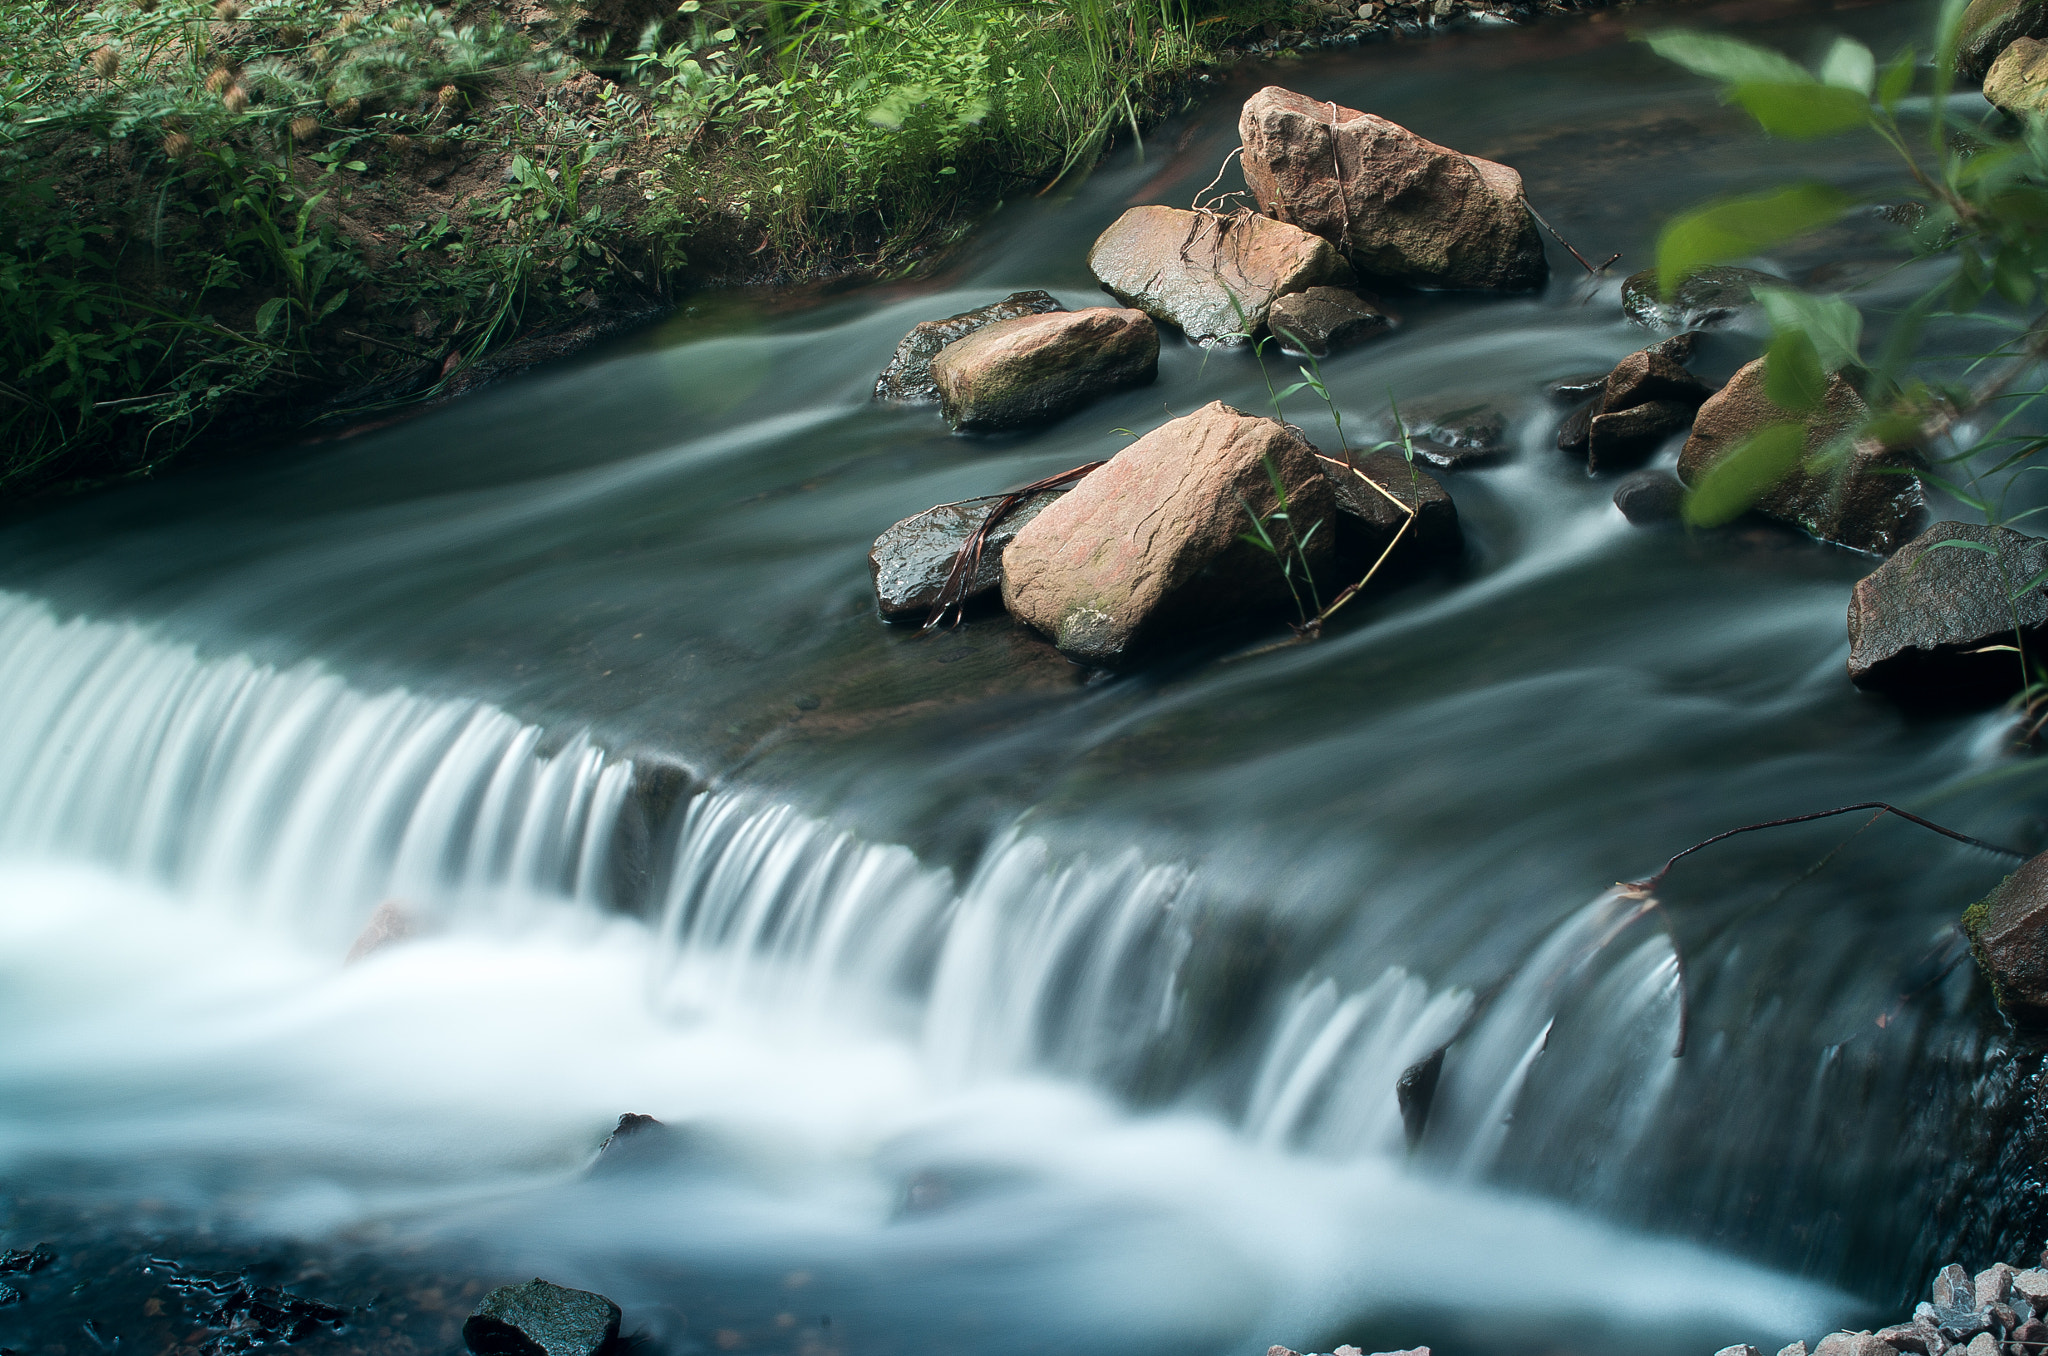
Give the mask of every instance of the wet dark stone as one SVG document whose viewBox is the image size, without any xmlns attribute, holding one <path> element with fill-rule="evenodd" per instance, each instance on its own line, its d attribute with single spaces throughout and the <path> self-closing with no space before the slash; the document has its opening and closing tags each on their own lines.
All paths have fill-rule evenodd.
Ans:
<svg viewBox="0 0 2048 1356">
<path fill-rule="evenodd" d="M 4 1284 L 0 1284 L 0 1307 L 22 1303 L 23 1296 L 19 1290 Z"/>
<path fill-rule="evenodd" d="M 1628 277 L 1622 287 L 1622 308 L 1625 316 L 1634 323 L 1651 328 L 1694 330 L 1728 326 L 1760 311 L 1751 290 L 1757 285 L 1788 286 L 1787 280 L 1751 269 L 1728 266 L 1713 266 L 1702 270 L 1678 286 L 1669 302 L 1659 296 L 1655 270 L 1644 270 Z"/>
<path fill-rule="evenodd" d="M 56 1255 L 52 1247 L 46 1243 L 40 1243 L 30 1249 L 8 1251 L 0 1254 L 0 1274 L 21 1273 L 32 1273 L 43 1269 L 55 1261 Z"/>
<path fill-rule="evenodd" d="M 1013 293 L 1001 301 L 941 319 L 921 322 L 901 340 L 890 362 L 878 377 L 874 393 L 875 399 L 937 403 L 940 395 L 930 370 L 931 359 L 948 344 L 1000 320 L 1066 310 L 1055 298 L 1040 289 Z"/>
<path fill-rule="evenodd" d="M 1406 1142 L 1411 1150 L 1420 1143 L 1439 1082 L 1448 1044 L 1404 1070 L 1396 1082 L 1397 1103 L 1401 1114 Z"/>
<path fill-rule="evenodd" d="M 1696 409 L 1712 392 L 1708 386 L 1676 360 L 1652 347 L 1630 355 L 1616 365 L 1605 381 L 1602 392 L 1603 408 L 1612 413 L 1655 402 L 1675 403 Z"/>
<path fill-rule="evenodd" d="M 1629 522 L 1639 527 L 1678 520 L 1686 491 L 1683 484 L 1668 470 L 1650 469 L 1636 472 L 1626 477 L 1617 486 L 1612 500 Z"/>
<path fill-rule="evenodd" d="M 993 498 L 938 506 L 897 523 L 877 538 L 868 557 L 879 614 L 886 620 L 922 624 L 936 606 L 958 552 L 999 500 Z M 1017 533 L 1070 486 L 1044 491 L 1016 505 L 989 534 L 972 580 L 963 596 L 963 601 L 978 600 L 1000 589 L 1002 578 L 1001 553 Z"/>
<path fill-rule="evenodd" d="M 1694 406 L 1677 402 L 1657 400 L 1593 416 L 1588 423 L 1587 457 L 1589 470 L 1599 473 L 1631 469 L 1641 465 L 1668 440 L 1691 426 Z"/>
<path fill-rule="evenodd" d="M 1849 675 L 1856 684 L 1924 709 L 1957 710 L 1993 705 L 2021 689 L 2025 678 L 2016 654 L 1985 647 L 2014 644 L 2016 623 L 2029 648 L 2048 637 L 2048 591 L 2037 585 L 2013 599 L 2010 592 L 2048 570 L 2048 542 L 2003 528 L 1945 521 L 1928 528 L 1855 586 L 1848 611 Z M 1937 1298 L 1937 1308 L 1974 1308 L 1974 1289 L 1967 1305 L 1945 1305 Z M 1949 540 L 1975 544 L 1967 547 L 1940 547 Z"/>
<path fill-rule="evenodd" d="M 670 1167 L 687 1155 L 691 1147 L 689 1135 L 651 1116 L 629 1113 L 621 1117 L 617 1126 L 604 1140 L 588 1174 L 592 1177 L 603 1177 L 618 1173 Z"/>
<path fill-rule="evenodd" d="M 1567 415 L 1560 425 L 1557 439 L 1559 450 L 1581 456 L 1586 455 L 1589 446 L 1591 421 L 1601 409 L 1601 403 L 1597 396 L 1588 401 Z"/>
<path fill-rule="evenodd" d="M 1456 557 L 1463 549 L 1463 534 L 1452 498 L 1436 479 L 1396 454 L 1383 452 L 1353 456 L 1356 469 L 1417 513 L 1402 547 L 1388 561 L 1388 569 Z M 1319 455 L 1318 462 L 1335 493 L 1338 515 L 1336 539 L 1341 566 L 1347 571 L 1369 567 L 1388 546 L 1409 516 L 1337 459 Z"/>
<path fill-rule="evenodd" d="M 1560 403 L 1570 405 L 1586 401 L 1600 394 L 1604 389 L 1608 373 L 1604 372 L 1582 374 L 1550 382 L 1544 387 L 1546 395 Z"/>
<path fill-rule="evenodd" d="M 1502 457 L 1508 450 L 1506 417 L 1496 407 L 1484 401 L 1429 402 L 1401 411 L 1417 456 L 1440 468 L 1453 469 Z"/>
<path fill-rule="evenodd" d="M 168 1262 L 166 1288 L 183 1298 L 188 1313 L 199 1326 L 219 1330 L 198 1345 L 203 1356 L 236 1356 L 260 1347 L 301 1342 L 322 1331 L 339 1332 L 348 1317 L 348 1310 L 255 1282 L 247 1272 L 239 1275 L 192 1271 Z"/>
<path fill-rule="evenodd" d="M 1391 328 L 1391 320 L 1377 305 L 1348 289 L 1331 286 L 1318 286 L 1277 298 L 1269 312 L 1266 325 L 1288 350 L 1322 357 L 1335 350 L 1385 335 Z"/>
<path fill-rule="evenodd" d="M 480 1356 L 594 1356 L 617 1341 L 621 1317 L 619 1306 L 600 1294 L 558 1286 L 537 1278 L 527 1284 L 501 1287 L 490 1292 L 464 1324 L 463 1337 L 469 1348 Z"/>
<path fill-rule="evenodd" d="M 1978 963 L 1990 981 L 1998 1005 L 2015 1024 L 2037 1029 L 2048 1025 L 2048 853 L 2029 859 L 1963 915 L 1963 925 Z M 1958 1326 L 1966 1307 L 1940 1304 L 1939 1294 L 1933 1311 L 1943 1331 Z"/>
</svg>

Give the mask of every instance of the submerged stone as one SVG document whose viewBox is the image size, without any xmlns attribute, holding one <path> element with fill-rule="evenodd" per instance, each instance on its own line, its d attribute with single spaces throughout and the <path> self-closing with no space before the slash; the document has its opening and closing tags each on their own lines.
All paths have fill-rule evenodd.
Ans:
<svg viewBox="0 0 2048 1356">
<path fill-rule="evenodd" d="M 1680 283 L 1668 301 L 1660 296 L 1655 269 L 1634 273 L 1622 283 L 1622 311 L 1631 322 L 1650 328 L 1693 330 L 1723 327 L 1744 322 L 1761 314 L 1753 289 L 1759 286 L 1789 287 L 1787 280 L 1755 270 L 1731 266 L 1708 266 Z"/>
<path fill-rule="evenodd" d="M 1686 489 L 1671 472 L 1659 469 L 1648 469 L 1635 472 L 1618 483 L 1613 498 L 1614 504 L 1631 524 L 1641 526 L 1676 521 L 1681 515 Z"/>
<path fill-rule="evenodd" d="M 1050 313 L 1066 309 L 1055 298 L 1040 289 L 1012 293 L 1001 301 L 938 320 L 920 322 L 900 341 L 890 362 L 877 379 L 874 398 L 906 402 L 937 402 L 940 395 L 931 375 L 930 360 L 946 346 L 990 324 L 1027 315 Z"/>
<path fill-rule="evenodd" d="M 481 1356 L 595 1356 L 618 1338 L 621 1315 L 619 1307 L 601 1294 L 561 1287 L 537 1278 L 523 1285 L 501 1287 L 489 1293 L 464 1325 L 463 1337 L 470 1350 Z"/>
<path fill-rule="evenodd" d="M 1408 429 L 1417 457 L 1439 467 L 1453 469 L 1497 459 L 1509 452 L 1507 418 L 1497 407 L 1486 401 L 1427 401 L 1401 410 L 1402 422 Z"/>
<path fill-rule="evenodd" d="M 1370 567 L 1395 540 L 1413 509 L 1415 518 L 1386 567 L 1395 572 L 1456 557 L 1463 549 L 1462 529 L 1452 497 L 1436 478 L 1393 452 L 1355 454 L 1348 465 L 1340 459 L 1318 454 L 1318 463 L 1333 488 L 1338 515 L 1335 525 L 1340 568 L 1349 575 Z"/>
</svg>

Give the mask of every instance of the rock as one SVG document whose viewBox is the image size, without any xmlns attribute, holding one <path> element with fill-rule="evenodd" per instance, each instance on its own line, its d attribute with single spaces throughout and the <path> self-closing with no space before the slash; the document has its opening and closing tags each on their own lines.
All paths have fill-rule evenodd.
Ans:
<svg viewBox="0 0 2048 1356">
<path fill-rule="evenodd" d="M 1656 272 L 1653 268 L 1629 276 L 1622 285 L 1623 315 L 1640 326 L 1690 331 L 1727 326 L 1761 312 L 1752 292 L 1757 285 L 1789 287 L 1787 280 L 1751 269 L 1729 266 L 1708 266 L 1681 282 L 1670 301 L 1660 297 Z"/>
<path fill-rule="evenodd" d="M 2048 113 L 2048 43 L 2029 37 L 2021 37 L 2012 42 L 1996 57 L 1983 81 L 1983 93 L 1991 103 L 2013 115 Z"/>
<path fill-rule="evenodd" d="M 1714 1356 L 1762 1356 L 1761 1352 L 1751 1344 L 1737 1344 L 1720 1349 Z"/>
<path fill-rule="evenodd" d="M 1410 435 L 1417 457 L 1443 468 L 1457 468 L 1498 458 L 1509 452 L 1506 417 L 1490 403 L 1467 401 L 1423 402 L 1400 411 Z"/>
<path fill-rule="evenodd" d="M 470 1350 L 482 1356 L 593 1356 L 618 1338 L 621 1312 L 617 1305 L 600 1294 L 557 1286 L 538 1278 L 523 1285 L 501 1287 L 488 1293 L 464 1326 L 463 1337 Z"/>
<path fill-rule="evenodd" d="M 1575 405 L 1601 393 L 1604 388 L 1608 373 L 1604 372 L 1581 374 L 1547 383 L 1544 392 L 1552 399 L 1566 405 Z"/>
<path fill-rule="evenodd" d="M 2009 1333 L 2010 1349 L 2019 1356 L 2034 1356 L 2048 1344 L 2048 1324 L 2036 1317 L 2021 1323 Z M 1930 1353 L 1930 1356 L 1941 1356 L 1941 1353 Z"/>
<path fill-rule="evenodd" d="M 1681 514 L 1685 492 L 1683 484 L 1668 471 L 1651 469 L 1636 472 L 1624 478 L 1616 487 L 1613 502 L 1630 523 L 1640 526 L 1676 521 Z"/>
<path fill-rule="evenodd" d="M 597 1157 L 588 1170 L 588 1176 L 601 1177 L 623 1172 L 672 1168 L 688 1155 L 690 1145 L 685 1135 L 651 1115 L 627 1113 L 601 1144 Z"/>
<path fill-rule="evenodd" d="M 1802 1340 L 1791 1343 L 1780 1349 L 1776 1356 L 1809 1356 L 1808 1348 L 1805 1342 Z"/>
<path fill-rule="evenodd" d="M 1588 423 L 1587 453 L 1589 470 L 1597 474 L 1640 466 L 1673 436 L 1687 430 L 1693 419 L 1693 407 L 1681 403 L 1659 400 L 1593 416 Z"/>
<path fill-rule="evenodd" d="M 1521 176 L 1510 168 L 1439 146 L 1386 119 L 1269 85 L 1247 100 L 1240 117 L 1243 173 L 1263 212 L 1337 243 L 1354 265 L 1367 273 L 1415 286 L 1461 290 L 1529 291 L 1541 287 L 1548 273 L 1538 227 L 1521 200 Z"/>
<path fill-rule="evenodd" d="M 1687 330 L 1663 340 L 1642 351 L 1659 355 L 1682 365 L 1691 361 L 1697 349 L 1702 332 L 1697 330 Z"/>
<path fill-rule="evenodd" d="M 1967 1356 L 2001 1356 L 2000 1345 L 1990 1331 L 1978 1333 L 1970 1339 L 1965 1350 Z"/>
<path fill-rule="evenodd" d="M 1350 290 L 1329 286 L 1317 286 L 1276 298 L 1267 314 L 1267 327 L 1291 351 L 1322 357 L 1335 350 L 1389 333 L 1392 321 L 1385 313 Z"/>
<path fill-rule="evenodd" d="M 2013 1296 L 2013 1279 L 2017 1273 L 2015 1268 L 2006 1263 L 1997 1263 L 1978 1272 L 1973 1279 L 1973 1291 L 1976 1304 L 1980 1307 L 2003 1303 Z"/>
<path fill-rule="evenodd" d="M 2038 1314 L 2048 1313 L 2048 1269 L 2033 1268 L 2015 1272 L 2012 1278 L 2013 1292 L 2028 1303 Z"/>
<path fill-rule="evenodd" d="M 1887 1346 L 1872 1333 L 1865 1331 L 1851 1332 L 1839 1331 L 1822 1338 L 1814 1350 L 1813 1356 L 1894 1356 L 1892 1349 Z"/>
<path fill-rule="evenodd" d="M 388 944 L 408 938 L 416 931 L 416 925 L 402 903 L 396 900 L 386 900 L 377 905 L 365 927 L 355 940 L 344 960 L 344 964 L 353 964 Z"/>
<path fill-rule="evenodd" d="M 1894 1325 L 1877 1331 L 1876 1336 L 1895 1352 L 1910 1352 L 1925 1356 L 1941 1356 L 1947 1351 L 1949 1344 L 1932 1324 L 1921 1322 Z"/>
<path fill-rule="evenodd" d="M 1557 440 L 1559 450 L 1583 456 L 1587 454 L 1590 441 L 1590 421 L 1601 412 L 1601 401 L 1597 397 L 1573 410 L 1560 424 Z"/>
<path fill-rule="evenodd" d="M 1895 472 L 1918 468 L 1912 453 L 1881 447 L 1852 449 L 1844 462 L 1831 466 L 1798 465 L 1758 498 L 1752 508 L 1763 515 L 1796 525 L 1817 538 L 1867 552 L 1888 555 L 1916 530 L 1925 510 L 1925 492 L 1916 476 Z M 1793 418 L 1765 396 L 1765 360 L 1757 359 L 1739 370 L 1723 389 L 1702 404 L 1677 466 L 1681 480 L 1695 487 L 1708 469 L 1752 433 Z M 1868 409 L 1851 384 L 1838 374 L 1829 379 L 1822 411 L 1809 421 L 1805 452 L 1811 458 L 1841 432 L 1862 421 Z"/>
<path fill-rule="evenodd" d="M 2048 853 L 2027 860 L 1984 899 L 1966 910 L 1962 924 L 1976 959 L 1986 975 L 2001 1009 L 2018 1025 L 2034 1028 L 2048 1026 Z M 1946 1329 L 1948 1311 L 1936 1306 Z"/>
<path fill-rule="evenodd" d="M 33 1273 L 43 1269 L 55 1262 L 56 1254 L 48 1243 L 40 1243 L 29 1249 L 8 1251 L 0 1254 L 0 1275 L 16 1273 Z"/>
<path fill-rule="evenodd" d="M 1951 1263 L 1938 1272 L 1932 1287 L 1932 1303 L 1937 1310 L 1975 1310 L 1975 1290 L 1973 1278 L 1959 1264 Z"/>
<path fill-rule="evenodd" d="M 2048 38 L 2048 7 L 2039 0 L 1970 0 L 1958 27 L 1959 40 L 1956 65 L 1959 73 L 1969 79 L 1985 80 L 1995 60 L 2009 45 L 2022 38 Z"/>
<path fill-rule="evenodd" d="M 878 611 L 885 620 L 922 624 L 937 605 L 962 543 L 978 529 L 997 501 L 996 497 L 959 504 L 941 505 L 898 522 L 877 538 L 868 556 Z M 974 575 L 961 599 L 969 602 L 988 596 L 1001 587 L 1003 550 L 1023 527 L 1067 491 L 1064 487 L 1045 491 L 1019 503 L 991 529 Z"/>
<path fill-rule="evenodd" d="M 1661 346 L 1633 353 L 1621 360 L 1606 378 L 1602 390 L 1603 408 L 1608 411 L 1619 411 L 1654 402 L 1667 402 L 1696 408 L 1712 394 L 1712 389 L 1678 362 L 1659 350 Z"/>
<path fill-rule="evenodd" d="M 1449 1048 L 1447 1043 L 1404 1070 L 1397 1079 L 1395 1087 L 1398 1108 L 1402 1119 L 1406 1144 L 1412 1150 L 1419 1146 L 1440 1080 L 1445 1057 Z"/>
<path fill-rule="evenodd" d="M 1849 676 L 1858 686 L 1883 692 L 1914 705 L 1951 710 L 1994 705 L 2025 685 L 2018 655 L 1984 648 L 2013 642 L 2015 618 L 2030 648 L 2048 635 L 2048 590 L 2036 587 L 2013 599 L 2010 593 L 2048 569 L 2048 542 L 2001 528 L 1946 521 L 1935 524 L 1856 585 L 1848 610 Z M 1990 549 L 1938 547 L 1944 541 L 1970 542 Z"/>
<path fill-rule="evenodd" d="M 1123 664 L 1211 627 L 1292 616 L 1296 609 L 1277 561 L 1239 535 L 1250 530 L 1245 506 L 1262 515 L 1278 508 L 1264 461 L 1270 459 L 1289 495 L 1293 520 L 1304 534 L 1336 512 L 1330 484 L 1319 472 L 1314 448 L 1294 429 L 1214 403 L 1168 423 L 1126 447 L 1020 531 L 1003 553 L 1003 599 L 1012 614 L 1044 633 L 1072 660 L 1105 667 Z M 1326 529 L 1307 538 L 1309 568 L 1327 574 L 1333 535 Z"/>
<path fill-rule="evenodd" d="M 1151 319 L 1136 310 L 1102 307 L 1024 316 L 992 323 L 945 347 L 930 362 L 945 417 L 956 430 L 993 430 L 1025 426 L 1058 418 L 1109 392 L 1151 382 L 1156 376 L 1160 340 Z"/>
<path fill-rule="evenodd" d="M 1440 482 L 1396 453 L 1355 454 L 1349 466 L 1340 459 L 1318 454 L 1318 463 L 1333 489 L 1338 515 L 1335 525 L 1340 569 L 1349 576 L 1370 567 L 1387 549 L 1409 516 L 1388 499 L 1389 495 L 1415 511 L 1415 519 L 1396 554 L 1388 558 L 1387 570 L 1394 571 L 1455 557 L 1462 552 L 1463 538 L 1455 504 Z"/>
<path fill-rule="evenodd" d="M 1161 206 L 1130 208 L 1097 239 L 1089 251 L 1088 266 L 1103 286 L 1125 304 L 1179 328 L 1196 342 L 1241 341 L 1255 335 L 1267 322 L 1271 306 L 1283 295 L 1351 281 L 1351 269 L 1331 244 L 1293 226 L 1253 215 L 1201 213 Z"/>
<path fill-rule="evenodd" d="M 1028 315 L 1056 312 L 1066 309 L 1044 290 L 1013 292 L 1004 300 L 938 320 L 924 321 L 915 326 L 900 342 L 891 361 L 876 380 L 874 398 L 908 402 L 937 402 L 940 394 L 930 374 L 930 359 L 946 346 L 992 323 Z"/>
</svg>

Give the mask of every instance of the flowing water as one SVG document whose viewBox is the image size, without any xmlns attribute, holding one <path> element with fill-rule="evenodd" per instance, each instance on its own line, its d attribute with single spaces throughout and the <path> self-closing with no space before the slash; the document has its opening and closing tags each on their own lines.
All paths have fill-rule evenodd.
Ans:
<svg viewBox="0 0 2048 1356">
<path fill-rule="evenodd" d="M 1653 905 L 1607 886 L 1739 822 L 1883 797 L 2030 850 L 2043 845 L 2039 776 L 1996 716 L 1912 721 L 1845 682 L 1844 605 L 1871 561 L 1770 530 L 1636 531 L 1554 446 L 1544 381 L 1606 366 L 1644 341 L 1561 252 L 1540 298 L 1398 297 L 1398 332 L 1325 365 L 1355 439 L 1396 396 L 1488 398 L 1512 416 L 1515 458 L 1449 477 L 1469 538 L 1458 570 L 1360 604 L 1323 642 L 1248 658 L 1209 654 L 1115 681 L 1085 675 L 998 617 L 925 639 L 874 620 L 863 554 L 875 533 L 909 512 L 1063 470 L 1210 398 L 1262 409 L 1266 386 L 1250 354 L 1166 344 L 1160 380 L 1025 437 L 950 438 L 931 411 L 871 404 L 870 381 L 908 325 L 1031 286 L 1088 305 L 1085 245 L 1129 203 L 1188 201 L 1234 144 L 1236 103 L 1269 80 L 1374 111 L 1523 170 L 1533 200 L 1587 254 L 1647 264 L 1657 223 L 1681 205 L 1803 171 L 1881 195 L 1889 167 L 1863 147 L 1771 144 L 1626 38 L 1637 12 L 1321 55 L 1234 73 L 1203 105 L 1064 194 L 1012 204 L 934 281 L 704 302 L 646 337 L 377 432 L 94 496 L 0 530 L 0 1169 L 9 1199 L 85 1210 L 104 1227 L 443 1257 L 606 1291 L 659 1350 L 1158 1353 L 1431 1341 L 1442 1351 L 1698 1349 L 1807 1336 L 1892 1306 L 1948 1257 L 2018 1250 L 2031 1219 L 2000 1172 L 1999 1140 L 2027 1085 L 1950 926 L 2002 863 L 1899 825 L 1844 821 L 1740 840 L 1681 867 Z M 1885 49 L 1925 26 L 1920 5 L 1690 11 L 1809 53 L 1843 30 Z M 1896 242 L 1874 217 L 1768 262 L 1795 278 L 1901 296 Z M 675 1132 L 638 1158 L 586 1176 L 595 1146 L 621 1112 L 653 1113 Z M 71 1350 L 33 1303 L 0 1312 L 0 1342 Z M 414 934 L 345 966 L 352 938 L 387 900 Z M 1750 351 L 1728 336 L 1702 359 L 1722 375 Z M 1395 1085 L 1416 1069 L 1435 1097 L 1403 1109 Z M 1297 402 L 1289 413 L 1327 444 L 1329 419 Z"/>
</svg>

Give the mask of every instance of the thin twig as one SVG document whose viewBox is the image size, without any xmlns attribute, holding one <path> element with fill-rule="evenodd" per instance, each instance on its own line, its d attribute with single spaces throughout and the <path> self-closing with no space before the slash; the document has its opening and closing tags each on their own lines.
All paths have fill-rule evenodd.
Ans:
<svg viewBox="0 0 2048 1356">
<path fill-rule="evenodd" d="M 1575 260 L 1585 269 L 1589 276 L 1599 277 L 1606 268 L 1622 257 L 1619 251 L 1596 269 L 1567 239 L 1539 213 L 1524 195 L 1520 201 L 1538 223 L 1565 247 Z"/>
<path fill-rule="evenodd" d="M 1678 861 L 1705 848 L 1740 834 L 1818 820 L 1863 810 L 1876 810 L 1893 814 L 1913 823 L 1970 846 L 2018 860 L 2027 860 L 2030 854 L 1974 838 L 1883 802 L 1870 801 L 1828 810 L 1746 825 L 1719 833 L 1697 843 L 1672 856 L 1656 874 L 1643 880 L 1620 883 L 1619 888 L 1633 894 L 1646 895 L 1655 889 Z"/>
<path fill-rule="evenodd" d="M 1191 203 L 1191 210 L 1202 210 L 1204 197 L 1220 183 L 1229 166 L 1232 159 L 1241 155 L 1243 149 L 1241 145 L 1234 148 L 1225 156 L 1212 180 L 1197 193 Z M 1225 193 L 1225 198 L 1232 195 Z"/>
</svg>

